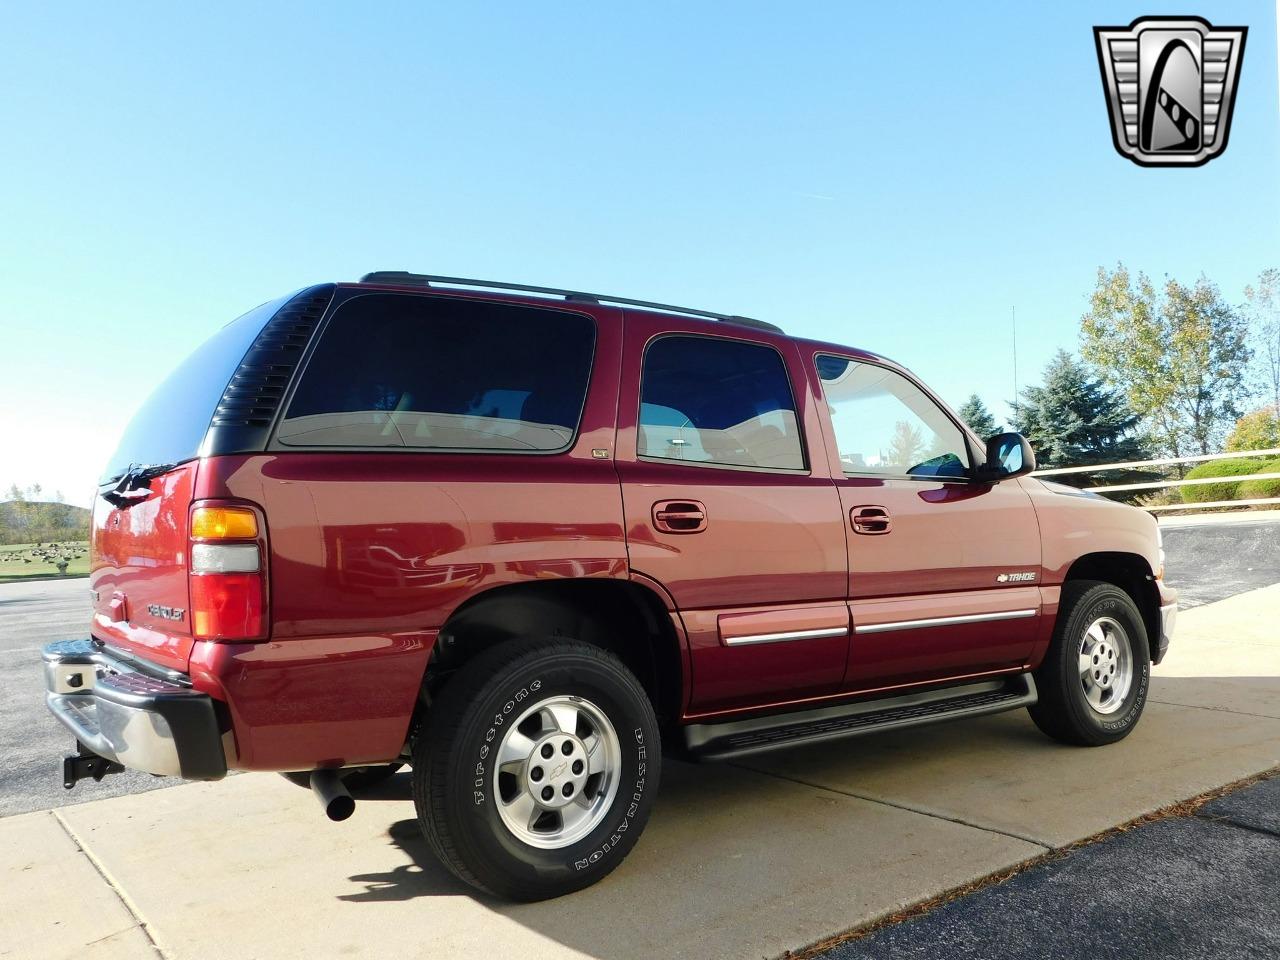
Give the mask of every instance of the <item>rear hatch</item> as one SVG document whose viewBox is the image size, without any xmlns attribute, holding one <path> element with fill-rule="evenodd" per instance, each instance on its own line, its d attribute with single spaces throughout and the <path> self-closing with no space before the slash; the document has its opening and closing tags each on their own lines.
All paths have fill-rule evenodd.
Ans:
<svg viewBox="0 0 1280 960">
<path fill-rule="evenodd" d="M 90 552 L 90 587 L 93 607 L 92 634 L 114 648 L 176 671 L 186 671 L 193 644 L 189 589 L 189 512 L 195 495 L 200 453 L 216 409 L 243 359 L 263 328 L 288 298 L 262 305 L 224 327 L 187 358 L 140 407 L 125 432 L 102 477 L 93 510 Z"/>
<path fill-rule="evenodd" d="M 188 612 L 188 514 L 193 495 L 198 461 L 193 460 L 149 479 L 136 475 L 124 485 L 135 487 L 126 494 L 111 489 L 101 491 L 94 505 L 91 538 L 90 587 L 93 611 L 92 634 L 99 640 L 173 670 L 186 671 L 193 641 Z"/>
</svg>

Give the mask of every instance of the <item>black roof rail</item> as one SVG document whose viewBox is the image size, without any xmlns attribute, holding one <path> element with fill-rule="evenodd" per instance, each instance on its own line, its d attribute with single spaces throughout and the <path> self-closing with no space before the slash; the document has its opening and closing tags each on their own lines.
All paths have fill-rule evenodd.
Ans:
<svg viewBox="0 0 1280 960">
<path fill-rule="evenodd" d="M 627 305 L 660 311 L 696 316 L 781 333 L 785 332 L 774 324 L 748 317 L 725 314 L 635 299 L 515 283 L 420 274 L 404 271 L 375 271 L 362 276 L 360 282 L 365 283 L 429 287 L 434 284 L 527 292 L 562 297 L 569 302 L 603 303 Z"/>
</svg>

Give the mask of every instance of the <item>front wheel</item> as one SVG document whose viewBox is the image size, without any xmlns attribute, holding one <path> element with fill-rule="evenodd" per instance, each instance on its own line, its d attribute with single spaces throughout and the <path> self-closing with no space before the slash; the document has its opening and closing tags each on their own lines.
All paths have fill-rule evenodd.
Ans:
<svg viewBox="0 0 1280 960">
<path fill-rule="evenodd" d="M 413 789 L 420 824 L 437 857 L 459 878 L 484 891 L 515 900 L 541 900 L 593 885 L 616 867 L 633 847 L 647 820 L 657 792 L 661 758 L 657 723 L 650 701 L 635 677 L 613 654 L 582 642 L 559 640 L 516 640 L 488 649 L 462 667 L 443 690 L 413 748 Z"/>
<path fill-rule="evenodd" d="M 1143 713 L 1151 674 L 1147 632 L 1141 615 L 1129 594 L 1112 584 L 1094 581 L 1071 581 L 1063 586 L 1055 632 L 1044 662 L 1034 674 L 1040 701 L 1028 709 L 1036 725 L 1049 736 L 1074 745 L 1097 746 L 1115 742 L 1127 736 Z"/>
</svg>

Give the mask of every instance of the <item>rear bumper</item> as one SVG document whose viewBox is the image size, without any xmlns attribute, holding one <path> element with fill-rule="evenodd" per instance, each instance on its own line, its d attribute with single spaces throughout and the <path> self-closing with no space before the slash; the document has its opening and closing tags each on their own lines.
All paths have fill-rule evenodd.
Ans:
<svg viewBox="0 0 1280 960">
<path fill-rule="evenodd" d="M 51 643 L 43 649 L 47 707 L 85 749 L 132 770 L 196 780 L 217 780 L 228 772 L 220 727 L 212 698 L 189 687 L 179 675 L 167 680 L 141 671 L 88 639 Z"/>
</svg>

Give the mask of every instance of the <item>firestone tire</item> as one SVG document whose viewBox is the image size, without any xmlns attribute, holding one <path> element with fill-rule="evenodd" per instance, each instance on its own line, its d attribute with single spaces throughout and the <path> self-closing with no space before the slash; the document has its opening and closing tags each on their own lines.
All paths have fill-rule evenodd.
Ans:
<svg viewBox="0 0 1280 960">
<path fill-rule="evenodd" d="M 435 854 L 458 878 L 484 892 L 512 900 L 533 901 L 560 896 L 596 883 L 619 865 L 638 840 L 657 796 L 661 763 L 659 731 L 652 705 L 638 681 L 612 653 L 576 640 L 514 640 L 486 650 L 464 666 L 446 685 L 413 747 L 413 792 L 420 825 Z"/>
<path fill-rule="evenodd" d="M 1130 596 L 1116 585 L 1097 581 L 1071 581 L 1063 586 L 1055 631 L 1044 661 L 1034 674 L 1040 701 L 1029 709 L 1032 719 L 1044 734 L 1067 744 L 1086 746 L 1099 746 L 1119 741 L 1133 731 L 1145 707 L 1150 679 L 1150 649 L 1144 620 Z"/>
<path fill-rule="evenodd" d="M 382 783 L 389 779 L 404 766 L 400 762 L 390 764 L 348 768 L 340 772 L 341 779 L 348 791 L 354 794 L 369 789 Z M 296 785 L 310 789 L 311 771 L 281 773 L 285 778 Z"/>
</svg>

